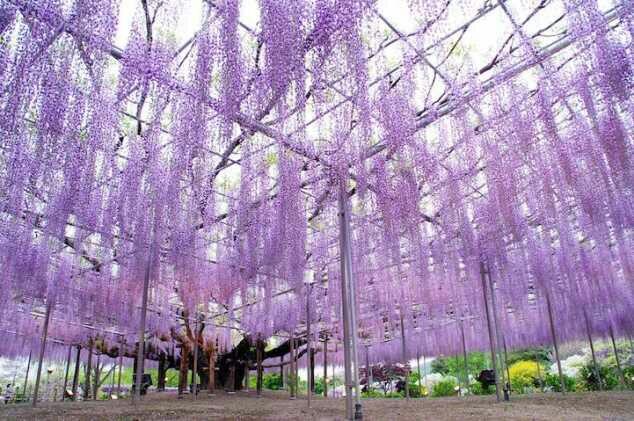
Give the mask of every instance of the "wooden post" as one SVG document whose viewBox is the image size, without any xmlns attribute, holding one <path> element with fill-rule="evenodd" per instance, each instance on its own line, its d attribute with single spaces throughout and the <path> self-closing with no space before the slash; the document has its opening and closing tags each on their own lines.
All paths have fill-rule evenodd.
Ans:
<svg viewBox="0 0 634 421">
<path fill-rule="evenodd" d="M 236 361 L 232 359 L 230 367 L 229 378 L 228 393 L 231 394 L 235 394 L 236 371 Z"/>
<path fill-rule="evenodd" d="M 409 364 L 407 360 L 407 353 L 405 333 L 404 324 L 404 319 L 402 309 L 400 311 L 400 322 L 402 345 L 402 355 L 403 363 L 405 367 L 405 396 L 406 400 L 410 400 L 409 385 Z"/>
<path fill-rule="evenodd" d="M 294 368 L 295 360 L 295 341 L 293 336 L 291 334 L 290 341 L 290 365 L 289 369 L 290 372 L 288 377 L 290 392 L 290 399 L 292 400 L 296 398 L 295 379 L 295 372 Z"/>
<path fill-rule="evenodd" d="M 256 383 L 256 394 L 258 398 L 262 398 L 263 376 L 263 369 L 262 365 L 263 355 L 263 342 L 258 338 L 256 341 L 256 363 L 257 367 L 256 376 L 257 374 Z"/>
<path fill-rule="evenodd" d="M 323 380 L 323 388 L 324 398 L 328 398 L 328 375 L 327 371 L 328 363 L 327 357 L 328 351 L 328 341 L 327 336 L 324 341 L 323 350 L 324 354 L 323 359 L 323 373 L 324 371 Z"/>
<path fill-rule="evenodd" d="M 488 300 L 487 293 L 487 286 L 484 263 L 480 261 L 480 269 L 481 283 L 483 295 L 483 299 L 484 303 L 489 337 L 491 358 L 492 362 L 492 366 L 494 373 L 495 377 L 496 393 L 496 399 L 499 403 L 500 399 L 499 375 L 497 367 L 496 354 L 495 337 L 493 333 L 493 329 L 490 316 Z"/>
<path fill-rule="evenodd" d="M 154 247 L 154 243 L 152 242 L 148 255 L 144 280 L 143 287 L 141 310 L 138 338 L 138 345 L 136 359 L 137 363 L 135 373 L 136 371 L 135 386 L 135 393 L 133 397 L 133 403 L 141 399 L 141 391 L 142 377 L 144 373 L 145 345 L 145 330 L 147 311 L 151 265 Z"/>
<path fill-rule="evenodd" d="M 599 390 L 603 390 L 602 384 L 602 380 L 599 366 L 597 363 L 595 351 L 592 338 L 589 321 L 586 310 L 584 308 L 584 315 L 586 330 L 590 347 L 593 364 L 594 371 L 597 378 Z"/>
<path fill-rule="evenodd" d="M 284 390 L 287 386 L 287 382 L 285 374 L 284 357 L 285 356 L 280 356 L 280 376 L 282 384 L 282 387 Z"/>
<path fill-rule="evenodd" d="M 38 366 L 36 374 L 36 380 L 34 392 L 32 402 L 32 406 L 36 407 L 37 403 L 41 374 L 46 346 L 47 337 L 50 318 L 50 314 L 52 309 L 52 301 L 47 299 L 46 311 L 43 326 L 41 340 L 41 344 L 39 357 Z"/>
<path fill-rule="evenodd" d="M 251 368 L 250 365 L 250 361 L 247 360 L 245 363 L 245 368 L 244 387 L 244 391 L 247 392 L 249 391 L 250 376 L 250 372 Z M 257 382 L 257 369 L 256 371 L 256 384 Z M 257 383 L 256 385 L 256 390 L 257 388 Z M 256 352 L 257 354 L 257 349 Z"/>
<path fill-rule="evenodd" d="M 555 353 L 558 371 L 560 382 L 560 386 L 562 391 L 562 395 L 566 393 L 565 385 L 559 352 L 557 337 L 553 318 L 551 301 L 549 292 L 547 290 L 545 296 L 546 299 L 549 322 Z"/>
<path fill-rule="evenodd" d="M 622 387 L 626 387 L 626 382 L 622 368 L 618 351 L 616 344 L 613 330 L 612 326 L 610 326 L 609 331 L 615 357 L 618 371 L 619 377 Z"/>
<path fill-rule="evenodd" d="M 23 392 L 25 397 L 27 397 L 27 390 L 29 374 L 31 362 L 32 355 L 32 351 L 30 351 L 29 354 L 27 365 L 27 367 L 24 384 Z"/>
<path fill-rule="evenodd" d="M 316 350 L 311 348 L 310 357 L 310 377 L 309 375 L 310 383 L 309 381 L 311 393 L 315 393 L 315 358 Z"/>
<path fill-rule="evenodd" d="M 90 383 L 92 366 L 93 346 L 93 340 L 89 338 L 89 351 L 87 364 L 86 369 L 86 373 L 84 389 L 84 400 L 88 400 L 90 395 Z"/>
<path fill-rule="evenodd" d="M 68 352 L 67 360 L 65 370 L 64 382 L 63 387 L 62 396 L 61 400 L 64 401 L 65 399 L 66 392 L 68 381 L 69 370 L 70 366 L 70 362 L 72 355 L 72 345 L 69 345 Z"/>
<path fill-rule="evenodd" d="M 213 345 L 210 347 L 209 360 L 209 372 L 208 391 L 208 395 L 215 396 L 215 348 Z"/>
<path fill-rule="evenodd" d="M 179 378 L 178 397 L 181 398 L 187 389 L 188 377 L 189 354 L 189 350 L 185 341 L 181 345 L 181 355 L 179 371 Z"/>
<path fill-rule="evenodd" d="M 79 381 L 80 364 L 80 360 L 81 346 L 77 344 L 76 357 L 75 366 L 74 370 L 72 390 L 72 400 L 75 401 L 77 400 L 77 389 Z"/>
<path fill-rule="evenodd" d="M 159 356 L 158 367 L 157 392 L 161 392 L 165 391 L 166 375 L 166 356 L 165 352 L 160 352 Z"/>
</svg>

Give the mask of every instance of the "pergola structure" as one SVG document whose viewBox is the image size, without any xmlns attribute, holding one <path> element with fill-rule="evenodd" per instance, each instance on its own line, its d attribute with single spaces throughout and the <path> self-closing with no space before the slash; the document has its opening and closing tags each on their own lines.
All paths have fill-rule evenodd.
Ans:
<svg viewBox="0 0 634 421">
<path fill-rule="evenodd" d="M 186 2 L 150 0 L 0 0 L 0 202 L 1 334 L 22 340 L 3 341 L 3 354 L 26 355 L 38 348 L 40 368 L 49 342 L 81 347 L 119 357 L 136 357 L 137 393 L 145 357 L 164 358 L 179 343 L 181 369 L 207 361 L 210 374 L 219 350 L 230 355 L 242 334 L 255 344 L 259 377 L 266 354 L 264 340 L 280 336 L 293 366 L 299 346 L 327 351 L 327 342 L 343 344 L 348 419 L 360 415 L 358 370 L 362 345 L 368 361 L 407 360 L 422 355 L 461 354 L 471 350 L 490 350 L 494 367 L 500 349 L 545 344 L 596 336 L 629 336 L 633 328 L 632 250 L 634 221 L 632 148 L 633 10 L 631 3 L 588 0 L 450 0 L 391 2 L 367 0 L 194 0 Z M 136 8 L 126 47 L 114 45 L 122 9 Z M 179 37 L 191 24 L 193 2 L 203 15 L 191 38 Z"/>
</svg>

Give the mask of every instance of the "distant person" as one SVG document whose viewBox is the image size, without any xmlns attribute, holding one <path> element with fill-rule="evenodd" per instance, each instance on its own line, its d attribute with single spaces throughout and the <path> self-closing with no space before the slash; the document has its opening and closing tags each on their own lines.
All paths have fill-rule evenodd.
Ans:
<svg viewBox="0 0 634 421">
<path fill-rule="evenodd" d="M 5 404 L 7 404 L 12 400 L 14 393 L 14 392 L 12 384 L 7 384 L 7 385 L 4 392 L 4 400 Z"/>
</svg>

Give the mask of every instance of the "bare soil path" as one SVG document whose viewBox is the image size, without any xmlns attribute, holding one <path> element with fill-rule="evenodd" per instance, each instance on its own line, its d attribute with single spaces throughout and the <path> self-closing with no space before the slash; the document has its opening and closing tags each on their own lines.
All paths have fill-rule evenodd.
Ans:
<svg viewBox="0 0 634 421">
<path fill-rule="evenodd" d="M 344 400 L 315 398 L 311 409 L 307 409 L 305 398 L 290 401 L 286 392 L 265 392 L 263 398 L 257 398 L 254 392 L 239 392 L 233 396 L 220 392 L 215 396 L 207 396 L 203 392 L 195 402 L 190 395 L 178 400 L 174 393 L 153 393 L 145 397 L 141 403 L 134 405 L 128 400 L 51 403 L 43 403 L 34 409 L 28 404 L 13 404 L 0 406 L 0 419 L 23 420 L 325 420 L 342 420 L 344 413 Z M 557 393 L 538 394 L 512 397 L 511 402 L 498 404 L 493 397 L 414 399 L 408 402 L 401 399 L 368 399 L 363 401 L 365 420 L 439 420 L 590 420 L 615 421 L 634 420 L 634 392 L 593 392 L 562 395 Z"/>
</svg>

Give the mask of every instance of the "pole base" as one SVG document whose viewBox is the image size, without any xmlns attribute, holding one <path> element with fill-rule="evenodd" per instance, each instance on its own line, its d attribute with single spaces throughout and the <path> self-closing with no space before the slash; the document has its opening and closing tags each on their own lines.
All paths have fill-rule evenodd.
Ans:
<svg viewBox="0 0 634 421">
<path fill-rule="evenodd" d="M 357 420 L 361 420 L 363 419 L 362 410 L 362 405 L 360 404 L 355 404 L 355 408 L 354 419 Z"/>
</svg>

